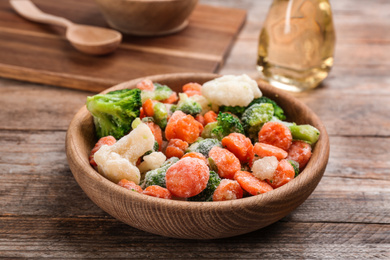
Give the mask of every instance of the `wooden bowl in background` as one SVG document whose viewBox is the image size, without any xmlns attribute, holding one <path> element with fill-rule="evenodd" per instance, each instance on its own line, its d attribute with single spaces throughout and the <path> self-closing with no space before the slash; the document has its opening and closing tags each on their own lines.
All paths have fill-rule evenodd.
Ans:
<svg viewBox="0 0 390 260">
<path fill-rule="evenodd" d="M 177 32 L 185 28 L 188 24 L 188 18 L 194 9 L 198 1 L 199 0 L 95 0 L 107 23 L 113 28 L 127 34 L 142 36 L 153 36 L 169 34 Z"/>
<path fill-rule="evenodd" d="M 92 201 L 112 216 L 136 228 L 159 235 L 178 238 L 195 239 L 209 239 L 229 237 L 253 231 L 274 223 L 285 216 L 305 201 L 315 188 L 323 175 L 328 161 L 329 153 L 329 142 L 327 133 L 325 128 L 317 116 L 304 104 L 283 91 L 273 88 L 267 84 L 260 82 L 260 87 L 264 95 L 275 100 L 284 110 L 289 121 L 293 121 L 299 124 L 311 124 L 321 131 L 320 137 L 313 150 L 312 158 L 299 176 L 285 185 L 270 192 L 264 194 L 231 201 L 213 202 L 194 202 L 167 200 L 144 195 L 124 189 L 103 177 L 90 166 L 88 158 L 91 150 L 97 140 L 94 131 L 93 119 L 86 107 L 81 108 L 72 121 L 69 127 L 66 138 L 66 146 L 67 156 L 70 168 L 76 180 Z M 170 74 L 147 77 L 153 81 L 170 86 L 174 91 L 181 92 L 181 87 L 187 82 L 197 82 L 201 84 L 218 76 L 214 74 Z M 136 79 L 114 86 L 104 92 L 126 88 L 133 88 L 142 79 Z"/>
</svg>

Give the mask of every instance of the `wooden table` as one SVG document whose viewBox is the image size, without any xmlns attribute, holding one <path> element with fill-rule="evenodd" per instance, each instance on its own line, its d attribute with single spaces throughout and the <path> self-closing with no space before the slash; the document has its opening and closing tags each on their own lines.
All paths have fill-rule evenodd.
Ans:
<svg viewBox="0 0 390 260">
<path fill-rule="evenodd" d="M 326 126 L 330 136 L 331 150 L 329 163 L 322 181 L 306 202 L 282 220 L 261 230 L 233 238 L 207 241 L 194 241 L 165 238 L 132 228 L 112 218 L 90 201 L 74 180 L 67 163 L 64 144 L 66 131 L 70 120 L 91 93 L 50 86 L 27 83 L 0 78 L 0 105 L 0 257 L 11 258 L 43 257 L 54 258 L 163 258 L 167 259 L 186 258 L 270 259 L 351 259 L 390 259 L 390 38 L 389 1 L 341 0 L 332 2 L 337 36 L 335 67 L 322 86 L 313 91 L 295 95 L 317 113 Z M 246 73 L 255 78 L 259 77 L 255 69 L 257 40 L 262 23 L 271 1 L 243 0 L 207 1 L 203 3 L 248 9 L 248 20 L 231 51 L 226 63 L 220 72 L 224 74 L 235 74 Z"/>
</svg>

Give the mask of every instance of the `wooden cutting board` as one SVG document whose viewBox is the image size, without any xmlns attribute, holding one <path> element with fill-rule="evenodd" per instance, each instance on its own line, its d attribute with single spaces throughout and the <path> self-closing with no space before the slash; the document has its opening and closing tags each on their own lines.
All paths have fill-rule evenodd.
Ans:
<svg viewBox="0 0 390 260">
<path fill-rule="evenodd" d="M 17 15 L 10 6 L 8 1 L 2 0 L 0 4 L 0 77 L 15 79 L 97 92 L 123 81 L 139 77 L 158 74 L 186 72 L 216 72 L 222 65 L 235 37 L 246 20 L 246 11 L 237 9 L 215 7 L 204 5 L 198 5 L 189 20 L 189 26 L 179 33 L 167 36 L 155 37 L 144 37 L 124 36 L 123 42 L 116 52 L 109 55 L 97 57 L 91 56 L 78 52 L 66 41 L 63 28 L 31 22 Z M 63 1 L 41 0 L 32 0 L 40 9 L 51 14 L 64 17 L 76 23 L 106 27 L 107 25 L 93 0 L 69 0 Z"/>
</svg>

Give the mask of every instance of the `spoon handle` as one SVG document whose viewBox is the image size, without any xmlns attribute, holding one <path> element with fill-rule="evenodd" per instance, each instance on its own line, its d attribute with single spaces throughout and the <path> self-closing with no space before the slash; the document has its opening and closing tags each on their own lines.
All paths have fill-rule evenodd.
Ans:
<svg viewBox="0 0 390 260">
<path fill-rule="evenodd" d="M 70 21 L 64 18 L 52 15 L 45 13 L 40 10 L 29 0 L 10 0 L 10 3 L 13 8 L 18 14 L 27 19 L 32 21 L 39 22 L 47 24 L 62 26 L 67 27 L 71 26 L 73 23 Z"/>
</svg>

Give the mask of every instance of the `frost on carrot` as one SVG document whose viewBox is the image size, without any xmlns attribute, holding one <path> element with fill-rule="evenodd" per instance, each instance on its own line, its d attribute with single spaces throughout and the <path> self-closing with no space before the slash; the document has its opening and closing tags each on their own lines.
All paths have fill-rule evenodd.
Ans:
<svg viewBox="0 0 390 260">
<path fill-rule="evenodd" d="M 171 139 L 169 142 L 167 147 L 165 153 L 168 158 L 175 157 L 179 158 L 179 159 L 183 156 L 185 152 L 188 147 L 188 143 L 179 139 Z"/>
<path fill-rule="evenodd" d="M 209 158 L 210 166 L 215 168 L 216 172 L 218 173 L 221 178 L 232 179 L 234 178 L 235 173 L 241 169 L 241 165 L 239 159 L 232 153 L 229 150 L 215 146 L 210 150 L 209 154 Z"/>
<path fill-rule="evenodd" d="M 230 200 L 239 199 L 243 197 L 243 191 L 240 185 L 237 181 L 233 180 L 223 179 L 215 191 L 213 195 L 213 201 L 223 201 Z"/>
<path fill-rule="evenodd" d="M 240 185 L 242 188 L 252 195 L 256 195 L 265 193 L 273 190 L 272 186 L 271 186 L 265 181 L 257 179 L 254 175 L 249 172 L 243 171 L 239 171 L 235 174 L 234 178 Z"/>
<path fill-rule="evenodd" d="M 169 168 L 166 173 L 166 186 L 169 191 L 175 196 L 183 198 L 187 198 L 195 196 L 202 192 L 206 188 L 209 178 L 209 169 L 205 163 L 201 160 L 196 158 L 185 158 L 180 160 Z"/>
<path fill-rule="evenodd" d="M 262 127 L 259 133 L 258 134 L 258 140 L 259 142 L 268 144 L 273 145 L 282 149 L 286 151 L 289 149 L 292 143 L 292 136 L 291 132 L 288 127 L 283 124 L 279 122 L 266 122 Z"/>
<path fill-rule="evenodd" d="M 174 139 L 180 139 L 190 144 L 195 142 L 200 135 L 203 129 L 203 125 L 194 119 L 191 115 L 187 115 L 180 111 L 175 111 L 169 120 L 165 131 L 165 135 L 167 140 Z"/>
<path fill-rule="evenodd" d="M 134 181 L 128 181 L 127 179 L 123 179 L 118 182 L 118 185 L 129 190 L 134 191 L 140 193 L 144 192 L 143 191 L 141 187 L 133 182 Z"/>
<path fill-rule="evenodd" d="M 276 157 L 279 160 L 285 159 L 287 157 L 288 153 L 284 150 L 275 146 L 263 143 L 256 143 L 254 146 L 254 153 L 261 158 L 272 156 Z"/>
<path fill-rule="evenodd" d="M 250 139 L 245 136 L 245 135 L 238 133 L 232 133 L 222 139 L 222 145 L 236 156 L 240 161 L 240 162 L 244 164 L 247 163 L 251 166 L 253 162 L 254 157 L 254 153 L 253 146 Z"/>
<path fill-rule="evenodd" d="M 295 171 L 293 167 L 288 161 L 284 159 L 279 162 L 274 174 L 273 179 L 272 181 L 269 181 L 269 184 L 275 189 L 284 185 L 293 179 L 294 179 L 295 175 Z"/>
<path fill-rule="evenodd" d="M 299 169 L 301 170 L 305 167 L 309 160 L 311 156 L 311 145 L 303 141 L 293 141 L 292 145 L 291 146 L 288 151 L 288 154 L 287 159 L 290 159 L 295 161 L 299 163 Z"/>
<path fill-rule="evenodd" d="M 167 189 L 160 186 L 154 185 L 150 186 L 148 186 L 148 187 L 144 189 L 142 193 L 149 196 L 158 197 L 156 198 L 171 199 L 172 197 L 172 196 L 171 192 Z"/>
</svg>

